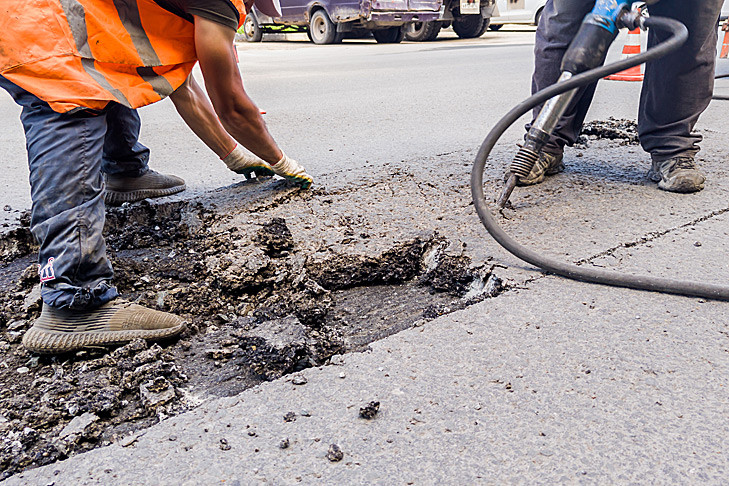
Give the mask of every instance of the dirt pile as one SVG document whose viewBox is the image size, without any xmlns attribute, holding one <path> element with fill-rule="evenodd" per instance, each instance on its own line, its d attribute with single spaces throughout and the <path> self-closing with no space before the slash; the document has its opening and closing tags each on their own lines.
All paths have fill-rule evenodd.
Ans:
<svg viewBox="0 0 729 486">
<path fill-rule="evenodd" d="M 618 140 L 621 145 L 635 145 L 639 143 L 638 135 L 637 124 L 634 120 L 622 119 L 616 119 L 611 117 L 606 120 L 597 120 L 588 122 L 584 124 L 580 133 L 577 143 L 581 145 L 587 145 L 590 140 L 608 139 L 609 140 Z"/>
</svg>

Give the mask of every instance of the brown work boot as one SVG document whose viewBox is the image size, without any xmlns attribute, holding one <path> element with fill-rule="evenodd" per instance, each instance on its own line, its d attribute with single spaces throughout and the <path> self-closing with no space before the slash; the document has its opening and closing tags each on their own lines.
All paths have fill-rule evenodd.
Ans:
<svg viewBox="0 0 729 486">
<path fill-rule="evenodd" d="M 694 158 L 689 156 L 679 156 L 661 162 L 653 161 L 648 176 L 653 182 L 657 182 L 660 189 L 667 191 L 681 193 L 688 193 L 700 191 L 704 188 L 705 176 L 698 168 L 695 163 Z"/>
<path fill-rule="evenodd" d="M 106 204 L 111 205 L 119 205 L 126 202 L 134 202 L 149 198 L 161 197 L 171 195 L 185 190 L 186 186 L 184 180 L 174 175 L 164 175 L 152 170 L 150 170 L 138 177 L 133 177 L 117 175 L 106 175 L 106 190 L 104 198 Z"/>
<path fill-rule="evenodd" d="M 544 152 L 540 152 L 536 163 L 527 177 L 517 179 L 517 185 L 521 186 L 525 186 L 537 184 L 543 182 L 546 176 L 550 176 L 558 173 L 564 171 L 565 167 L 563 161 L 563 153 L 557 154 Z"/>
<path fill-rule="evenodd" d="M 36 353 L 53 354 L 74 351 L 85 347 L 126 343 L 137 338 L 155 340 L 175 336 L 184 330 L 186 324 L 178 317 L 171 314 L 146 308 L 123 300 L 118 299 L 91 310 L 77 310 L 59 309 L 43 304 L 41 315 L 23 337 L 22 341 L 25 348 Z"/>
</svg>

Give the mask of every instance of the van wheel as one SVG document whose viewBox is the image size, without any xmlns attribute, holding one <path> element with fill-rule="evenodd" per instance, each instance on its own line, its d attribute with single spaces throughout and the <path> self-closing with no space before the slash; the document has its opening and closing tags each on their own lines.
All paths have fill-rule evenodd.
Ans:
<svg viewBox="0 0 729 486">
<path fill-rule="evenodd" d="M 436 39 L 441 29 L 441 23 L 437 21 L 433 21 L 429 22 L 414 22 L 408 25 L 405 35 L 405 39 L 409 41 L 414 41 L 418 42 L 423 41 L 432 41 Z"/>
<path fill-rule="evenodd" d="M 317 10 L 311 17 L 309 25 L 309 35 L 312 41 L 316 44 L 330 44 L 339 42 L 343 37 L 336 32 L 336 25 L 332 22 L 327 14 L 324 10 Z"/>
<path fill-rule="evenodd" d="M 539 9 L 535 16 L 535 18 L 534 25 L 538 26 L 543 12 L 543 8 Z"/>
<path fill-rule="evenodd" d="M 461 38 L 476 38 L 481 36 L 488 27 L 491 19 L 485 19 L 480 15 L 464 15 L 453 19 L 453 31 Z"/>
<path fill-rule="evenodd" d="M 260 27 L 254 14 L 250 13 L 251 14 L 247 15 L 244 21 L 243 30 L 244 37 L 247 42 L 260 42 L 262 39 L 262 31 Z"/>
<path fill-rule="evenodd" d="M 405 35 L 405 29 L 404 25 L 399 27 L 390 27 L 390 28 L 374 30 L 373 35 L 377 43 L 400 43 L 404 39 Z"/>
</svg>

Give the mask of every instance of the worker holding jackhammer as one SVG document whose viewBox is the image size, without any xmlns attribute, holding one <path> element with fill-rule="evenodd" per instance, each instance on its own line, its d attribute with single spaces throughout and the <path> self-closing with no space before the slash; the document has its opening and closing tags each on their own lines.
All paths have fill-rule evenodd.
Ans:
<svg viewBox="0 0 729 486">
<path fill-rule="evenodd" d="M 638 127 L 639 140 L 643 149 L 650 154 L 652 164 L 647 176 L 663 190 L 682 193 L 696 192 L 704 188 L 705 177 L 696 164 L 695 159 L 702 136 L 692 132 L 700 115 L 710 103 L 713 93 L 717 37 L 717 25 L 723 0 L 648 0 L 650 15 L 676 19 L 687 27 L 689 34 L 687 42 L 680 48 L 664 57 L 646 64 L 639 106 Z M 595 6 L 595 0 L 547 0 L 536 32 L 535 57 L 535 68 L 532 80 L 532 92 L 535 93 L 555 83 L 561 74 L 560 65 L 564 54 L 581 25 L 583 19 Z M 517 182 L 521 185 L 530 185 L 542 182 L 546 176 L 555 174 L 564 170 L 564 147 L 573 145 L 578 137 L 596 88 L 595 83 L 580 88 L 550 136 L 530 174 Z M 669 34 L 648 30 L 648 49 L 659 43 Z M 534 109 L 534 119 L 539 113 L 541 106 Z"/>
<path fill-rule="evenodd" d="M 115 204 L 171 194 L 184 189 L 184 180 L 148 169 L 149 150 L 138 142 L 140 123 L 135 109 L 170 96 L 184 119 L 204 142 L 223 158 L 229 168 L 247 176 L 277 173 L 307 189 L 313 180 L 300 165 L 282 152 L 268 131 L 257 107 L 245 92 L 235 60 L 233 37 L 246 11 L 240 0 L 18 0 L 0 5 L 0 85 L 23 107 L 21 118 L 26 135 L 32 199 L 31 231 L 38 241 L 43 304 L 41 315 L 22 338 L 26 349 L 43 353 L 60 353 L 88 346 L 121 343 L 137 338 L 156 339 L 177 335 L 185 328 L 181 318 L 120 300 L 111 282 L 113 274 L 102 234 L 105 216 L 104 198 Z M 190 74 L 198 60 L 212 106 Z M 262 12 L 277 15 L 271 0 L 255 0 Z M 250 150 L 256 157 L 245 154 L 235 141 Z"/>
</svg>

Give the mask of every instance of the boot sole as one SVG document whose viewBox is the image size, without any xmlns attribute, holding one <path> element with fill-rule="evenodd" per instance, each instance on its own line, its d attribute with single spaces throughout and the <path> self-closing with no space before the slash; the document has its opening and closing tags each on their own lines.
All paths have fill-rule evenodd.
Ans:
<svg viewBox="0 0 729 486">
<path fill-rule="evenodd" d="M 185 322 L 177 326 L 163 329 L 147 330 L 103 331 L 65 332 L 33 328 L 29 329 L 23 337 L 22 341 L 25 348 L 30 351 L 41 354 L 59 354 L 79 350 L 87 347 L 123 344 L 139 338 L 147 340 L 159 340 L 169 338 L 177 335 L 185 329 Z"/>
<path fill-rule="evenodd" d="M 184 183 L 183 185 L 159 189 L 143 189 L 134 191 L 124 192 L 115 191 L 107 189 L 104 196 L 104 200 L 107 205 L 120 205 L 124 203 L 131 203 L 143 200 L 144 199 L 168 196 L 182 191 L 186 189 L 186 185 Z"/>
<path fill-rule="evenodd" d="M 676 181 L 670 184 L 665 184 L 661 181 L 658 185 L 659 189 L 669 192 L 680 193 L 689 193 L 698 192 L 704 189 L 704 183 L 698 184 L 694 181 L 684 180 L 686 181 Z"/>
<path fill-rule="evenodd" d="M 669 192 L 682 193 L 689 193 L 698 192 L 704 189 L 705 178 L 703 181 L 699 182 L 690 178 L 679 178 L 669 182 L 662 179 L 661 174 L 651 169 L 647 175 L 650 181 L 658 183 L 659 189 Z"/>
</svg>

